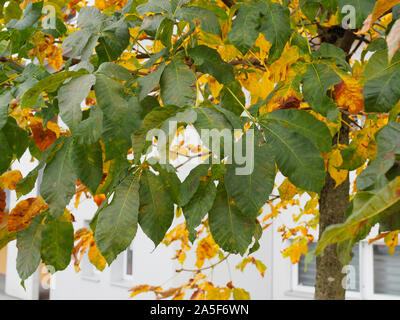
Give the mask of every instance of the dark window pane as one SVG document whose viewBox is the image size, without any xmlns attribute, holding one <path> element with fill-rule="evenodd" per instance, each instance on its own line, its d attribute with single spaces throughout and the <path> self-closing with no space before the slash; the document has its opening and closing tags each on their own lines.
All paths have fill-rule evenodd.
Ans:
<svg viewBox="0 0 400 320">
<path fill-rule="evenodd" d="M 128 275 L 132 275 L 133 273 L 133 252 L 131 248 L 128 248 L 127 251 L 127 255 L 126 270 L 126 274 Z"/>
<path fill-rule="evenodd" d="M 0 274 L 0 293 L 4 293 L 5 291 L 5 274 Z"/>
<path fill-rule="evenodd" d="M 307 266 L 307 270 L 305 273 L 305 259 L 304 254 L 299 261 L 298 268 L 298 283 L 299 285 L 315 287 L 316 265 L 316 259 L 312 260 Z M 348 275 L 355 274 L 355 283 L 352 288 L 352 286 L 349 278 L 347 284 L 349 286 L 347 290 L 352 291 L 360 292 L 360 274 L 359 251 L 359 246 L 357 243 L 353 248 L 353 253 L 354 255 L 350 265 L 354 268 L 347 271 Z M 307 246 L 309 246 L 309 251 L 315 250 L 316 243 L 311 243 Z M 343 279 L 345 275 L 343 272 Z"/>
<path fill-rule="evenodd" d="M 396 249 L 392 257 L 388 251 L 388 247 L 385 245 L 374 245 L 373 249 L 374 259 L 373 257 L 374 275 L 374 292 L 380 294 L 396 295 L 400 295 L 400 250 Z"/>
</svg>

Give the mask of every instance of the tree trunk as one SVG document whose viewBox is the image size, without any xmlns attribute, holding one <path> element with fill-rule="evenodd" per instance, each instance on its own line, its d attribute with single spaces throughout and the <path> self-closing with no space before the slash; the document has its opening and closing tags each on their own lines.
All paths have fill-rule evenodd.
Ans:
<svg viewBox="0 0 400 320">
<path fill-rule="evenodd" d="M 336 248 L 336 244 L 326 247 L 323 253 L 316 258 L 316 269 L 315 300 L 343 300 L 345 297 L 345 289 L 342 284 L 345 274 L 341 272 L 343 267 L 338 259 Z M 344 222 L 345 218 L 345 212 L 349 203 L 349 192 L 350 190 L 349 177 L 339 186 L 335 188 L 336 184 L 327 171 L 326 176 L 325 184 L 321 192 L 319 203 L 320 218 L 319 223 L 319 236 L 321 236 L 324 230 L 330 225 Z M 346 124 L 342 124 L 339 136 L 340 144 L 349 145 L 349 128 Z M 333 145 L 337 145 L 337 134 L 333 139 Z M 348 123 L 347 116 L 343 115 L 343 120 Z"/>
</svg>

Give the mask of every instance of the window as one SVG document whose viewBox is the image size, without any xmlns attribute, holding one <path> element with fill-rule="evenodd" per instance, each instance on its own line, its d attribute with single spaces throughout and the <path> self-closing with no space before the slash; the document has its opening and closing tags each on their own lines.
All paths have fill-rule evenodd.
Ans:
<svg viewBox="0 0 400 320">
<path fill-rule="evenodd" d="M 131 247 L 132 246 L 128 247 L 124 253 L 124 273 L 123 278 L 130 279 L 132 279 L 131 278 L 133 274 L 133 251 Z"/>
<path fill-rule="evenodd" d="M 354 246 L 353 251 L 354 256 L 348 267 L 343 270 L 343 278 L 347 273 L 347 297 L 359 299 L 400 299 L 400 246 L 396 248 L 393 256 L 391 256 L 386 245 L 380 240 L 371 246 L 367 240 L 359 243 Z M 298 264 L 293 266 L 292 281 L 292 291 L 297 292 L 314 293 L 316 269 L 316 263 L 315 259 L 307 265 L 307 271 L 304 270 L 305 266 L 305 259 L 303 255 Z M 312 243 L 308 245 L 310 251 L 314 249 L 316 244 Z"/>
<path fill-rule="evenodd" d="M 376 294 L 393 295 L 400 296 L 400 248 L 396 249 L 392 257 L 388 251 L 387 245 L 381 244 L 383 245 L 373 245 L 373 263 L 374 293 Z"/>
<path fill-rule="evenodd" d="M 353 249 L 353 258 L 348 267 L 343 270 L 343 278 L 347 273 L 347 290 L 350 291 L 360 292 L 360 249 L 358 244 L 356 244 Z M 297 284 L 300 288 L 303 287 L 314 287 L 315 283 L 316 271 L 316 260 L 311 261 L 307 266 L 307 270 L 305 272 L 305 258 L 303 255 L 298 265 L 298 269 Z M 309 243 L 309 251 L 315 250 L 316 243 Z"/>
<path fill-rule="evenodd" d="M 132 286 L 132 282 L 134 274 L 133 257 L 133 249 L 131 244 L 125 251 L 121 252 L 115 260 L 111 265 L 111 277 L 110 279 L 112 284 L 129 288 Z"/>
</svg>

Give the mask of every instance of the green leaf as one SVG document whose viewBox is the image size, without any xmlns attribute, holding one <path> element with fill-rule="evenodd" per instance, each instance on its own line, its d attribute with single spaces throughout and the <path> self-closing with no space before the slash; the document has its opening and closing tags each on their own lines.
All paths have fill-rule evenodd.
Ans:
<svg viewBox="0 0 400 320">
<path fill-rule="evenodd" d="M 232 27 L 227 36 L 229 40 L 242 54 L 246 54 L 249 49 L 251 48 L 258 37 L 261 19 L 260 16 L 260 7 L 257 3 L 249 2 L 247 3 L 243 3 L 239 8 L 236 16 L 232 23 Z"/>
<path fill-rule="evenodd" d="M 62 119 L 72 132 L 77 128 L 82 119 L 82 114 L 81 105 L 82 101 L 86 98 L 96 81 L 96 77 L 92 74 L 88 74 L 72 79 L 67 83 L 60 88 L 58 92 L 58 99 L 59 103 L 60 115 Z"/>
<path fill-rule="evenodd" d="M 116 124 L 118 124 L 124 119 L 127 114 L 128 107 L 127 105 L 127 101 L 123 98 L 124 94 L 124 88 L 122 84 L 102 74 L 96 74 L 96 83 L 94 87 L 97 101 L 105 116 L 111 121 Z"/>
<path fill-rule="evenodd" d="M 7 229 L 7 226 L 6 226 L 0 229 L 0 250 L 4 248 L 8 243 L 16 239 L 17 233 L 15 232 L 9 233 Z"/>
<path fill-rule="evenodd" d="M 14 29 L 19 30 L 24 30 L 32 26 L 38 21 L 41 16 L 42 12 L 43 2 L 28 2 L 26 7 L 24 11 L 22 19 L 17 21 L 17 22 L 13 27 Z"/>
<path fill-rule="evenodd" d="M 361 173 L 357 179 L 357 190 L 366 190 L 372 187 L 379 189 L 381 187 L 387 184 L 388 180 L 385 174 L 394 166 L 396 159 L 395 155 L 400 155 L 400 123 L 390 122 L 378 132 L 376 136 L 376 140 L 378 145 L 378 153 L 375 160 L 364 170 Z"/>
<path fill-rule="evenodd" d="M 261 124 L 266 134 L 267 143 L 269 144 L 274 155 L 279 169 L 293 184 L 302 189 L 319 193 L 324 184 L 325 176 L 325 167 L 323 159 L 320 153 L 310 140 L 294 131 L 288 129 L 277 122 L 270 122 Z"/>
<path fill-rule="evenodd" d="M 48 217 L 42 232 L 41 255 L 42 260 L 45 265 L 53 267 L 55 271 L 64 270 L 69 265 L 74 247 L 74 230 L 71 221 L 59 221 Z"/>
<path fill-rule="evenodd" d="M 25 195 L 31 192 L 35 186 L 38 175 L 39 170 L 38 167 L 34 167 L 36 168 L 31 171 L 22 179 L 16 184 L 16 190 L 17 194 L 20 194 Z"/>
<path fill-rule="evenodd" d="M 71 158 L 74 169 L 78 179 L 88 188 L 91 193 L 95 194 L 97 189 L 101 182 L 103 177 L 102 149 L 100 144 L 101 143 L 97 142 L 91 145 L 83 145 L 78 143 L 74 140 L 72 147 L 71 154 Z"/>
<path fill-rule="evenodd" d="M 41 154 L 39 164 L 32 170 L 21 180 L 16 184 L 16 191 L 19 198 L 20 194 L 25 195 L 31 192 L 35 186 L 39 172 L 46 164 L 47 160 L 52 158 L 56 149 L 60 146 L 56 143 L 54 143 Z"/>
<path fill-rule="evenodd" d="M 28 279 L 37 269 L 40 263 L 41 253 L 40 255 L 41 249 L 42 236 L 43 224 L 42 226 L 43 215 L 38 215 L 32 219 L 29 226 L 25 229 L 17 233 L 17 246 L 18 250 L 17 259 L 17 271 L 22 281 Z"/>
<path fill-rule="evenodd" d="M 300 7 L 305 16 L 311 21 L 314 21 L 317 14 L 320 8 L 321 3 L 320 5 L 321 0 L 300 0 Z"/>
<path fill-rule="evenodd" d="M 0 129 L 2 129 L 6 123 L 8 119 L 8 116 L 9 104 L 12 99 L 11 93 L 10 91 L 6 91 L 0 95 Z"/>
<path fill-rule="evenodd" d="M 340 48 L 328 43 L 323 42 L 317 51 L 312 53 L 314 54 L 313 55 L 314 59 L 320 58 L 329 59 L 333 59 L 339 67 L 340 66 L 344 67 L 348 69 L 349 69 L 349 65 L 346 61 L 346 55 L 344 51 Z"/>
<path fill-rule="evenodd" d="M 396 85 L 400 80 L 400 54 L 396 54 L 389 64 L 388 59 L 387 50 L 382 50 L 374 54 L 374 55 L 368 63 L 364 73 L 366 80 L 363 91 L 365 111 L 368 112 L 388 112 L 396 105 L 400 98 L 400 88 Z"/>
<path fill-rule="evenodd" d="M 71 48 L 72 50 L 70 54 L 70 59 L 75 57 L 80 56 L 83 61 L 89 60 L 97 43 L 99 38 L 99 34 L 92 34 L 91 30 L 85 29 L 81 29 L 69 34 L 67 38 L 63 42 L 62 48 Z"/>
<path fill-rule="evenodd" d="M 79 12 L 77 23 L 78 26 L 83 28 L 87 28 L 94 31 L 100 31 L 101 26 L 105 18 L 101 13 L 99 9 L 95 7 L 83 7 Z"/>
<path fill-rule="evenodd" d="M 119 26 L 113 29 L 102 30 L 102 35 L 99 39 L 99 44 L 96 48 L 100 61 L 113 61 L 117 60 L 129 44 L 130 35 L 128 26 L 125 22 Z"/>
<path fill-rule="evenodd" d="M 339 21 L 342 21 L 344 14 L 341 14 L 342 10 L 344 6 L 349 5 L 355 8 L 356 20 L 356 25 L 352 28 L 357 29 L 363 28 L 362 27 L 364 22 L 367 18 L 369 14 L 371 14 L 374 8 L 376 1 L 377 0 L 338 0 L 339 10 Z M 345 14 L 349 13 L 345 11 Z"/>
<path fill-rule="evenodd" d="M 231 253 L 239 253 L 243 255 L 252 241 L 252 239 L 255 229 L 255 220 L 243 214 L 227 194 L 224 185 L 220 182 L 215 202 L 212 208 L 209 212 L 209 224 L 211 233 L 216 243 L 224 250 Z"/>
<path fill-rule="evenodd" d="M 216 50 L 204 45 L 200 45 L 195 47 L 188 50 L 190 57 L 194 60 L 194 64 L 196 65 L 199 72 L 211 74 L 217 81 L 223 84 L 227 84 L 235 80 L 235 78 L 233 70 L 233 66 L 223 61 L 219 54 Z"/>
<path fill-rule="evenodd" d="M 196 238 L 196 233 L 194 229 L 199 225 L 205 216 L 211 209 L 213 205 L 216 195 L 217 189 L 213 180 L 211 179 L 205 181 L 200 181 L 198 187 L 188 203 L 184 205 L 182 209 L 186 222 L 186 226 L 189 232 L 189 239 L 192 243 Z"/>
<path fill-rule="evenodd" d="M 180 191 L 181 183 L 177 175 L 176 170 L 172 165 L 168 164 L 163 164 L 155 163 L 157 164 L 152 164 L 152 168 L 158 172 L 158 177 L 164 185 L 165 188 L 169 194 L 174 203 L 179 203 Z M 149 159 L 149 163 L 152 161 Z"/>
<path fill-rule="evenodd" d="M 141 15 L 143 15 L 147 13 L 163 13 L 170 12 L 171 10 L 171 5 L 169 1 L 167 0 L 149 0 L 149 1 L 136 7 L 136 11 Z"/>
<path fill-rule="evenodd" d="M 208 172 L 209 164 L 201 164 L 191 170 L 189 174 L 185 179 L 179 186 L 179 197 L 178 204 L 183 207 L 189 202 L 198 189 L 201 182 L 200 179 L 207 176 Z"/>
<path fill-rule="evenodd" d="M 282 126 L 294 131 L 310 140 L 321 152 L 327 153 L 331 151 L 332 147 L 332 137 L 328 128 L 325 123 L 319 120 L 309 113 L 303 110 L 287 109 L 281 109 L 265 114 L 259 120 L 264 123 L 273 122 L 278 123 Z"/>
<path fill-rule="evenodd" d="M 138 175 L 128 175 L 116 188 L 111 203 L 105 205 L 99 214 L 96 226 L 95 237 L 96 243 L 100 251 L 106 260 L 110 265 L 120 253 L 128 247 L 136 235 L 137 229 L 139 202 L 139 186 Z"/>
<path fill-rule="evenodd" d="M 1 132 L 0 130 L 0 155 L 1 153 L 0 162 L 0 174 L 4 173 L 9 167 L 13 158 L 13 152 L 9 145 L 6 137 L 2 130 Z"/>
<path fill-rule="evenodd" d="M 192 27 L 197 26 L 202 30 L 209 33 L 216 34 L 221 36 L 222 32 L 220 24 L 217 16 L 211 11 L 205 8 L 194 6 L 188 7 L 182 7 L 177 10 L 175 17 L 179 20 L 183 20 L 191 24 Z"/>
<path fill-rule="evenodd" d="M 264 35 L 265 39 L 271 43 L 272 45 L 269 52 L 268 59 L 268 63 L 271 63 L 276 60 L 280 57 L 286 44 L 289 40 L 291 35 L 290 24 L 290 13 L 289 9 L 284 7 L 278 3 L 273 3 L 269 0 L 265 2 L 258 2 L 263 17 L 262 22 L 260 28 L 260 32 Z"/>
<path fill-rule="evenodd" d="M 87 73 L 86 69 L 75 72 L 76 71 L 65 71 L 60 73 L 56 73 L 49 76 L 41 80 L 28 90 L 24 94 L 21 101 L 22 108 L 31 108 L 35 106 L 39 97 L 40 93 L 44 91 L 48 92 L 52 92 L 56 91 L 60 84 L 62 84 L 66 79 L 80 76 Z"/>
<path fill-rule="evenodd" d="M 43 198 L 50 207 L 50 212 L 56 219 L 60 218 L 69 202 L 75 193 L 75 186 L 77 179 L 73 169 L 70 157 L 70 151 L 72 142 L 70 138 L 59 140 L 61 147 L 54 155 L 52 159 L 47 164 L 43 173 L 43 178 L 40 187 L 40 193 Z"/>
<path fill-rule="evenodd" d="M 22 13 L 22 11 L 20 7 L 18 2 L 12 1 L 13 2 L 9 2 L 7 7 L 5 9 L 4 22 L 7 23 L 12 19 L 20 20 Z M 5 1 L 2 1 L 2 3 L 5 3 Z"/>
<path fill-rule="evenodd" d="M 126 116 L 117 123 L 109 119 L 107 115 L 105 114 L 103 122 L 103 132 L 101 138 L 105 146 L 106 160 L 115 159 L 115 158 L 124 157 L 128 151 L 132 146 L 131 136 L 134 131 L 139 129 L 142 121 L 141 122 L 140 114 L 141 110 L 138 102 L 135 97 L 128 102 Z"/>
<path fill-rule="evenodd" d="M 160 83 L 160 79 L 163 72 L 165 68 L 165 63 L 163 63 L 159 65 L 157 69 L 148 75 L 142 77 L 137 80 L 139 89 L 139 99 L 142 100 Z"/>
<path fill-rule="evenodd" d="M 155 37 L 158 30 L 162 22 L 165 18 L 166 17 L 160 14 L 154 14 L 156 15 L 152 15 L 144 16 L 143 21 L 140 28 L 140 31 L 144 31 L 149 35 Z"/>
<path fill-rule="evenodd" d="M 400 202 L 400 177 L 396 177 L 393 181 L 390 182 L 367 201 L 364 202 L 358 209 L 354 210 L 348 219 L 342 224 L 332 225 L 326 228 L 319 241 L 315 250 L 315 254 L 321 254 L 327 245 L 346 240 L 355 236 L 362 225 L 369 220 L 383 213 Z"/>
<path fill-rule="evenodd" d="M 155 39 L 160 40 L 162 44 L 166 47 L 171 47 L 171 39 L 172 37 L 175 24 L 173 23 L 175 22 L 170 19 L 166 18 L 160 23 L 160 25 L 157 31 Z"/>
<path fill-rule="evenodd" d="M 246 105 L 244 92 L 243 93 L 241 84 L 236 80 L 224 86 L 221 91 L 219 97 L 221 107 L 234 113 L 235 115 L 240 116 L 244 111 L 242 106 Z"/>
<path fill-rule="evenodd" d="M 221 155 L 228 155 L 232 150 L 225 149 L 225 143 L 230 143 L 229 141 L 225 141 L 225 137 L 233 141 L 232 129 L 231 125 L 228 121 L 223 114 L 211 108 L 205 107 L 194 108 L 197 114 L 197 119 L 193 124 L 195 128 L 201 137 L 203 142 L 208 149 L 213 153 L 213 157 L 216 157 L 216 159 L 221 159 Z"/>
<path fill-rule="evenodd" d="M 28 146 L 29 141 L 28 140 L 28 133 L 18 125 L 16 121 L 13 117 L 9 117 L 7 122 L 1 131 L 3 132 L 7 140 L 8 145 L 12 152 L 16 157 L 19 160 L 25 152 Z M 7 153 L 5 155 L 7 158 Z"/>
<path fill-rule="evenodd" d="M 194 105 L 196 100 L 196 91 L 194 86 L 196 82 L 196 78 L 194 72 L 186 65 L 180 60 L 175 58 L 174 58 L 166 67 L 162 74 L 160 82 L 161 96 L 164 105 L 169 105 L 167 104 L 176 105 L 182 107 L 189 105 Z"/>
<path fill-rule="evenodd" d="M 327 116 L 329 112 L 336 109 L 336 106 L 332 99 L 329 98 L 326 94 L 327 90 L 333 86 L 341 82 L 342 80 L 330 66 L 320 63 L 312 63 L 308 65 L 307 70 L 303 77 L 303 93 L 305 100 L 309 103 L 311 108 L 315 111 L 323 115 L 323 116 Z"/>
<path fill-rule="evenodd" d="M 163 239 L 173 220 L 174 214 L 174 204 L 162 181 L 155 175 L 146 169 L 142 174 L 140 182 L 140 188 L 139 192 L 140 196 L 139 223 L 142 229 L 145 233 L 154 243 L 156 247 Z"/>
<path fill-rule="evenodd" d="M 97 73 L 101 73 L 110 78 L 115 78 L 124 81 L 130 81 L 133 79 L 132 75 L 129 70 L 123 67 L 122 66 L 112 62 L 103 62 L 99 67 L 97 71 Z"/>
<path fill-rule="evenodd" d="M 96 142 L 100 139 L 102 133 L 103 125 L 103 113 L 100 108 L 101 107 L 95 106 L 90 107 L 90 113 L 88 118 L 80 122 L 78 126 L 77 126 L 73 135 L 75 141 L 80 144 L 85 144 L 90 145 Z"/>
<path fill-rule="evenodd" d="M 233 160 L 233 164 L 227 166 L 227 168 L 224 180 L 226 189 L 229 196 L 235 201 L 235 205 L 240 209 L 243 214 L 250 217 L 256 217 L 262 207 L 267 201 L 273 189 L 276 172 L 274 156 L 269 147 L 265 143 L 259 146 L 260 137 L 254 137 L 253 131 L 247 131 L 235 144 L 235 150 L 241 150 L 240 156 L 245 157 L 239 163 L 237 155 Z"/>
<path fill-rule="evenodd" d="M 147 114 L 144 119 L 139 130 L 134 133 L 132 137 L 132 141 L 135 161 L 137 164 L 140 160 L 140 156 L 142 153 L 145 145 L 147 133 L 152 129 L 161 128 L 165 121 L 177 113 L 180 109 L 179 107 L 170 105 L 163 107 L 157 107 Z"/>
</svg>

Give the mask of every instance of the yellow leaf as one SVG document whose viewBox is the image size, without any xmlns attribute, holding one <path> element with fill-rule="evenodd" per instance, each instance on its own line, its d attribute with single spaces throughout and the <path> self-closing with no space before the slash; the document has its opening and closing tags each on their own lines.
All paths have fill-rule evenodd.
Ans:
<svg viewBox="0 0 400 320">
<path fill-rule="evenodd" d="M 20 171 L 18 170 L 14 170 L 3 173 L 4 174 L 0 176 L 0 185 L 4 186 L 2 187 L 11 190 L 15 190 L 16 186 L 17 183 L 22 179 L 22 175 Z"/>
<path fill-rule="evenodd" d="M 236 57 L 241 55 L 240 51 L 238 51 L 234 45 L 229 44 L 226 44 L 218 46 L 217 50 L 221 57 L 224 61 L 229 62 L 235 58 Z"/>
<path fill-rule="evenodd" d="M 9 215 L 8 220 L 8 224 L 7 228 L 9 232 L 17 232 L 22 230 L 28 227 L 32 219 L 38 214 L 42 212 L 48 208 L 44 201 L 40 196 L 36 198 L 29 198 L 25 200 L 20 201 L 12 210 Z"/>
<path fill-rule="evenodd" d="M 63 60 L 62 51 L 61 49 L 56 47 L 57 46 L 51 46 L 46 51 L 48 54 L 47 60 L 48 60 L 49 65 L 58 71 L 60 70 L 63 64 Z"/>
<path fill-rule="evenodd" d="M 234 300 L 250 300 L 250 295 L 246 290 L 239 288 L 234 288 L 233 291 L 233 296 Z"/>
<path fill-rule="evenodd" d="M 132 298 L 141 293 L 148 292 L 150 287 L 149 285 L 139 285 L 130 289 L 129 291 L 131 291 L 131 298 Z"/>
<path fill-rule="evenodd" d="M 343 162 L 343 159 L 339 149 L 335 149 L 331 154 L 328 161 L 328 171 L 331 177 L 335 180 L 336 184 L 336 188 L 337 187 L 344 182 L 347 178 L 348 174 L 348 170 L 341 170 L 336 168 L 341 166 Z"/>
<path fill-rule="evenodd" d="M 307 240 L 304 238 L 298 241 L 294 241 L 289 247 L 285 249 L 282 253 L 285 258 L 290 257 L 292 265 L 293 264 L 297 264 L 300 260 L 301 255 L 304 254 L 304 255 L 308 253 L 308 244 Z"/>
<path fill-rule="evenodd" d="M 270 79 L 273 83 L 277 83 L 281 81 L 283 82 L 290 78 L 296 76 L 296 72 L 289 67 L 299 59 L 298 47 L 292 46 L 286 45 L 284 50 L 280 58 L 270 65 L 269 69 L 270 73 Z"/>
<path fill-rule="evenodd" d="M 254 262 L 257 269 L 260 273 L 263 278 L 265 274 L 265 272 L 267 268 L 262 261 L 258 260 L 254 260 L 256 261 Z"/>
<path fill-rule="evenodd" d="M 210 76 L 209 75 L 208 82 L 209 88 L 211 93 L 214 98 L 216 98 L 219 96 L 220 92 L 221 91 L 223 87 L 214 77 Z"/>
<path fill-rule="evenodd" d="M 286 178 L 283 183 L 282 183 L 278 189 L 280 196 L 281 200 L 291 200 L 297 193 L 297 188 Z"/>
<path fill-rule="evenodd" d="M 57 138 L 60 136 L 60 128 L 57 123 L 56 123 L 52 121 L 48 121 L 46 125 L 46 127 L 49 131 L 50 130 L 55 133 Z"/>
<path fill-rule="evenodd" d="M 206 259 L 211 259 L 215 257 L 217 255 L 219 247 L 214 241 L 214 240 L 211 235 L 208 235 L 207 237 L 200 240 L 198 244 L 198 246 L 196 250 L 197 258 L 196 264 L 195 264 L 197 268 L 201 268 L 203 265 Z"/>
<path fill-rule="evenodd" d="M 398 236 L 400 232 L 400 230 L 395 231 L 391 232 L 384 237 L 385 244 L 387 245 L 389 249 L 389 253 L 393 256 L 395 249 L 395 248 L 398 244 Z"/>
<path fill-rule="evenodd" d="M 376 3 L 372 14 L 368 16 L 368 18 L 364 21 L 364 25 L 362 29 L 361 29 L 359 33 L 366 33 L 375 22 L 378 19 L 388 11 L 398 4 L 400 4 L 400 0 L 378 0 Z"/>
<path fill-rule="evenodd" d="M 98 206 L 100 206 L 105 199 L 105 197 L 106 199 L 105 194 L 98 194 L 94 196 L 93 199 L 97 205 Z"/>
<path fill-rule="evenodd" d="M 274 88 L 274 83 L 270 80 L 270 76 L 268 70 L 261 75 L 254 72 L 245 74 L 243 73 L 239 79 L 239 80 L 243 87 L 250 92 L 251 96 L 251 103 L 253 104 L 260 100 L 265 100 L 269 94 Z"/>
<path fill-rule="evenodd" d="M 334 87 L 335 88 L 334 93 L 335 97 L 335 101 L 338 106 L 348 111 L 353 114 L 356 114 L 364 110 L 363 88 L 358 79 L 350 77 L 345 77 L 343 81 Z"/>
<path fill-rule="evenodd" d="M 206 282 L 200 285 L 200 286 L 206 293 L 206 300 L 228 300 L 230 297 L 232 293 L 232 289 L 227 287 L 216 287 L 210 282 L 206 281 Z"/>
<path fill-rule="evenodd" d="M 100 252 L 94 240 L 94 238 L 90 244 L 88 255 L 90 261 L 98 270 L 103 271 L 106 265 L 106 261 L 105 259 Z"/>
</svg>

